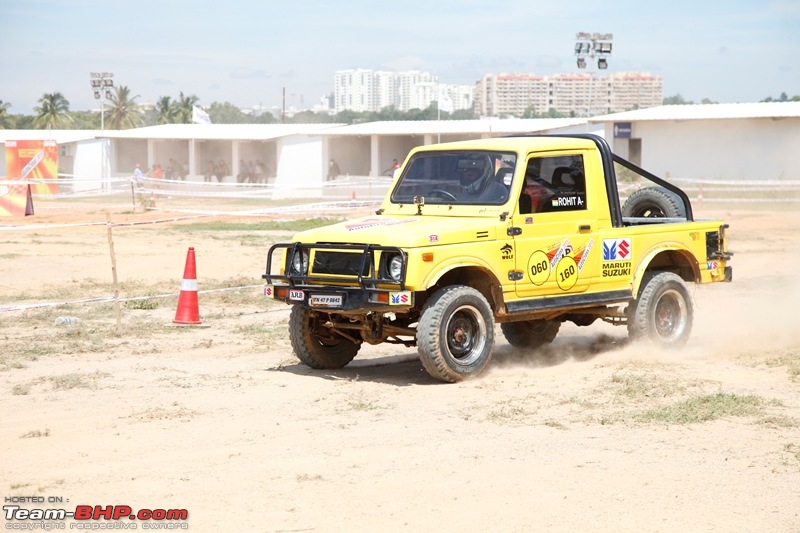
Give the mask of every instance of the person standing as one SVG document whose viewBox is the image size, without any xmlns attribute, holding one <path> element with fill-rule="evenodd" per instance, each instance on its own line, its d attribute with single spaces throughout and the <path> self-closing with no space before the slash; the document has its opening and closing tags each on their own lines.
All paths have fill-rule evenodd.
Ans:
<svg viewBox="0 0 800 533">
<path fill-rule="evenodd" d="M 204 176 L 204 182 L 210 182 L 215 177 L 219 178 L 217 174 L 217 169 L 212 159 L 208 161 L 207 170 Z"/>
<path fill-rule="evenodd" d="M 161 182 L 163 179 L 164 175 L 162 166 L 159 163 L 154 166 L 153 179 L 154 177 L 154 188 L 161 188 Z"/>
<path fill-rule="evenodd" d="M 230 170 L 227 163 L 224 159 L 220 159 L 219 164 L 217 168 L 217 176 L 218 182 L 222 182 L 225 177 L 231 174 Z"/>
<path fill-rule="evenodd" d="M 392 165 L 390 167 L 383 171 L 383 175 L 393 177 L 396 170 L 400 168 L 401 164 L 399 163 L 397 159 L 393 159 Z"/>
<path fill-rule="evenodd" d="M 135 184 L 137 188 L 144 188 L 144 177 L 141 169 L 141 165 L 138 163 L 136 163 L 133 175 Z"/>
<path fill-rule="evenodd" d="M 335 178 L 341 174 L 339 166 L 335 160 L 332 157 L 329 162 L 329 166 L 327 176 L 327 180 L 331 180 Z"/>
</svg>

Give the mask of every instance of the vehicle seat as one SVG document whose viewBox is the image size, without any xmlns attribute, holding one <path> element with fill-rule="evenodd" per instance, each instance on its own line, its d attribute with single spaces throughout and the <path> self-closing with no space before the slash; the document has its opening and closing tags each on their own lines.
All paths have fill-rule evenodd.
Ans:
<svg viewBox="0 0 800 533">
<path fill-rule="evenodd" d="M 561 167 L 557 167 L 553 172 L 551 182 L 553 186 L 559 189 L 573 189 L 575 184 L 572 175 L 572 168 L 563 166 Z"/>
</svg>

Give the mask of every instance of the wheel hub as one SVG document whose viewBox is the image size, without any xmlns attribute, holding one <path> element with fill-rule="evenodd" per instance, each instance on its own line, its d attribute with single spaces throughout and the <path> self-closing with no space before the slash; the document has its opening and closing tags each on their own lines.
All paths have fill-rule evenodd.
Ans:
<svg viewBox="0 0 800 533">
<path fill-rule="evenodd" d="M 470 306 L 464 306 L 455 311 L 447 325 L 446 334 L 447 348 L 451 355 L 462 364 L 471 364 L 480 356 L 486 341 L 486 327 L 484 319 L 477 310 Z"/>
</svg>

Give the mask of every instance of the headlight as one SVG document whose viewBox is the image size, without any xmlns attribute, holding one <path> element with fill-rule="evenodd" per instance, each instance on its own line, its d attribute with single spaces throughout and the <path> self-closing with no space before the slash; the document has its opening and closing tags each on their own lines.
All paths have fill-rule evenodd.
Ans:
<svg viewBox="0 0 800 533">
<path fill-rule="evenodd" d="M 297 249 L 294 253 L 292 259 L 292 268 L 293 272 L 302 275 L 306 275 L 308 271 L 308 251 L 301 249 Z"/>
<path fill-rule="evenodd" d="M 390 259 L 388 263 L 388 273 L 391 278 L 395 281 L 400 281 L 402 273 L 403 265 L 403 257 L 400 255 L 393 255 Z"/>
</svg>

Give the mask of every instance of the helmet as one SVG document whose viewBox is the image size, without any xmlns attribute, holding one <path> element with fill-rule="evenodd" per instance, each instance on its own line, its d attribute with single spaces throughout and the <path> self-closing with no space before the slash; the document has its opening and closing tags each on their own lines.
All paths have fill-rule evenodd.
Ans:
<svg viewBox="0 0 800 533">
<path fill-rule="evenodd" d="M 464 192 L 471 193 L 477 193 L 483 188 L 492 169 L 491 159 L 487 156 L 483 155 L 474 155 L 467 159 L 458 160 L 459 180 Z"/>
</svg>

